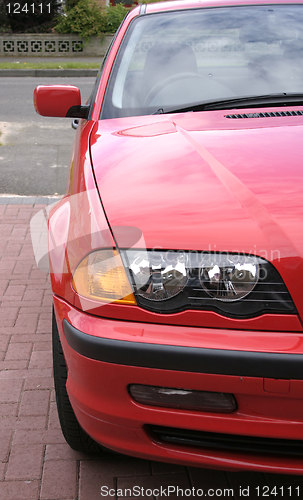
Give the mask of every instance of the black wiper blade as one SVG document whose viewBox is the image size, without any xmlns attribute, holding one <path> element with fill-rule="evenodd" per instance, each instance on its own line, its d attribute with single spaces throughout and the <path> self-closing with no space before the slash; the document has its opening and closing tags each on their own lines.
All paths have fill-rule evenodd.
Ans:
<svg viewBox="0 0 303 500">
<path fill-rule="evenodd" d="M 181 113 L 191 111 L 201 111 L 227 109 L 236 109 L 249 107 L 253 108 L 258 107 L 283 106 L 296 105 L 303 105 L 303 93 L 274 93 L 276 94 L 256 95 L 245 96 L 236 98 L 226 98 L 218 100 L 209 100 L 198 103 L 189 104 L 189 106 L 177 108 L 168 108 L 162 107 L 152 114 L 158 114 Z"/>
</svg>

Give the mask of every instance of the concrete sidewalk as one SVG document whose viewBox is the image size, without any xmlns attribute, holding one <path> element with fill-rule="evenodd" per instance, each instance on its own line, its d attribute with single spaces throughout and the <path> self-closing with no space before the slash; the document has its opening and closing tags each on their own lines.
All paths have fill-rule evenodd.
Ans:
<svg viewBox="0 0 303 500">
<path fill-rule="evenodd" d="M 153 488 L 170 485 L 182 488 L 199 488 L 217 490 L 216 495 L 206 494 L 215 498 L 224 497 L 242 499 L 239 486 L 251 488 L 249 498 L 258 498 L 254 486 L 300 486 L 303 493 L 303 477 L 269 475 L 254 473 L 229 473 L 181 467 L 173 465 L 152 462 L 121 456 L 89 457 L 73 451 L 65 442 L 60 429 L 57 415 L 52 375 L 51 336 L 51 309 L 52 299 L 48 276 L 35 267 L 29 229 L 30 218 L 44 206 L 39 199 L 10 198 L 0 201 L 0 310 L 0 500 L 96 500 L 102 498 L 99 489 L 108 487 L 118 489 L 138 487 Z M 290 498 L 285 491 L 283 498 Z M 168 498 L 177 498 L 176 493 Z"/>
</svg>

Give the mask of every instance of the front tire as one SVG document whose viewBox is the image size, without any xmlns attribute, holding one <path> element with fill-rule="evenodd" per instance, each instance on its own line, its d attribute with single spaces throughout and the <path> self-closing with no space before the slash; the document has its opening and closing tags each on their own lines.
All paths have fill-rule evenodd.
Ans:
<svg viewBox="0 0 303 500">
<path fill-rule="evenodd" d="M 67 372 L 67 368 L 58 331 L 55 314 L 53 309 L 52 327 L 53 368 L 55 391 L 58 414 L 62 432 L 69 446 L 75 450 L 86 453 L 93 454 L 100 454 L 108 451 L 93 440 L 81 427 L 76 417 L 72 407 L 66 390 Z"/>
</svg>

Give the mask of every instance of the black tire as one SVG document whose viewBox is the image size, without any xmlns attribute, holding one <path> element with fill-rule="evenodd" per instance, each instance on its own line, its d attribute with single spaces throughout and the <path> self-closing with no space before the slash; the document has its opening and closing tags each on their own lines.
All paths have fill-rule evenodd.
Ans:
<svg viewBox="0 0 303 500">
<path fill-rule="evenodd" d="M 54 377 L 54 381 L 58 414 L 62 432 L 69 446 L 75 450 L 90 454 L 100 454 L 109 451 L 97 443 L 83 430 L 79 424 L 72 407 L 66 390 L 67 370 L 66 364 L 60 340 L 55 315 L 53 309 L 52 326 L 53 367 Z"/>
</svg>

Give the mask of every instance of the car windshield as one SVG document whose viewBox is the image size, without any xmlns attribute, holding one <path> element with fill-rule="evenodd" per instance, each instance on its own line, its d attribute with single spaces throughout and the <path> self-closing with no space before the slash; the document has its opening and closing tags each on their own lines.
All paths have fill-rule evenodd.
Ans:
<svg viewBox="0 0 303 500">
<path fill-rule="evenodd" d="M 303 38 L 303 5 L 286 4 L 206 8 L 149 14 L 137 17 L 132 21 L 120 47 L 109 81 L 100 118 L 110 118 L 151 114 L 175 108 L 179 108 L 210 101 L 268 94 L 295 93 L 303 93 L 303 67 L 302 60 Z"/>
</svg>

